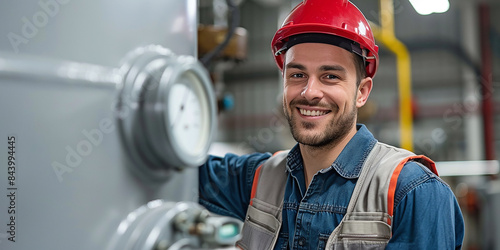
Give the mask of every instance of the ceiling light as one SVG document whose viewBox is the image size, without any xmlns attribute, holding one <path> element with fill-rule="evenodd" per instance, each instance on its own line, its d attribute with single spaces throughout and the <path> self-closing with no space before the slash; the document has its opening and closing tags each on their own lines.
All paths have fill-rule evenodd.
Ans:
<svg viewBox="0 0 500 250">
<path fill-rule="evenodd" d="M 417 12 L 421 15 L 428 15 L 434 13 L 443 13 L 449 10 L 450 5 L 448 0 L 409 0 L 412 5 Z"/>
</svg>

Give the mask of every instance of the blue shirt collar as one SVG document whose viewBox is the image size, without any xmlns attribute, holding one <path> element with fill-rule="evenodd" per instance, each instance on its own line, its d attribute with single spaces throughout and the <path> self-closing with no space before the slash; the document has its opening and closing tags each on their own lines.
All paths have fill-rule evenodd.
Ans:
<svg viewBox="0 0 500 250">
<path fill-rule="evenodd" d="M 363 165 L 368 155 L 371 151 L 377 141 L 369 130 L 362 124 L 357 124 L 357 132 L 342 151 L 335 161 L 333 162 L 331 166 L 320 171 L 321 173 L 325 173 L 334 169 L 341 176 L 348 179 L 354 179 L 359 177 Z M 300 153 L 300 149 L 297 143 L 290 151 L 287 157 L 287 170 L 290 172 L 303 171 L 303 166 L 302 157 Z"/>
</svg>

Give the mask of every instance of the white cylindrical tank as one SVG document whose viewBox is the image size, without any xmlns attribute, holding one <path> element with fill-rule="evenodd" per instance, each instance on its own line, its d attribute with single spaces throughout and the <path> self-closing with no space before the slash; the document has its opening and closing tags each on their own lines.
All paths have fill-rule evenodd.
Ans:
<svg viewBox="0 0 500 250">
<path fill-rule="evenodd" d="M 208 74 L 196 59 L 197 0 L 132 1 L 126 0 L 28 0 L 3 2 L 0 11 L 0 145 L 0 190 L 0 249 L 73 249 L 77 250 L 100 249 L 161 249 L 170 246 L 193 248 L 229 242 L 227 235 L 218 238 L 217 227 L 225 227 L 225 232 L 237 232 L 238 223 L 228 219 L 209 219 L 206 210 L 196 204 L 198 196 L 198 182 L 197 169 L 189 166 L 203 160 L 203 155 L 174 159 L 177 151 L 166 142 L 173 139 L 169 129 L 168 98 L 171 81 L 185 89 L 196 86 L 190 93 L 204 99 L 193 103 L 207 116 L 200 120 L 207 123 L 204 143 L 210 144 L 215 126 L 215 101 Z M 206 224 L 213 230 L 195 231 L 196 223 Z M 206 144 L 198 150 L 201 155 L 209 149 Z"/>
</svg>

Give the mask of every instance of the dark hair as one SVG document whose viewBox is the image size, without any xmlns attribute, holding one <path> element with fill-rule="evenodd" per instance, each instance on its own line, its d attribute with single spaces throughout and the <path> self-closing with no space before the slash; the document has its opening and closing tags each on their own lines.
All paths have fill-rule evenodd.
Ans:
<svg viewBox="0 0 500 250">
<path fill-rule="evenodd" d="M 366 76 L 366 70 L 365 63 L 362 57 L 354 53 L 352 53 L 352 54 L 354 58 L 354 62 L 356 70 L 356 86 L 359 87 L 361 80 L 365 78 Z"/>
</svg>

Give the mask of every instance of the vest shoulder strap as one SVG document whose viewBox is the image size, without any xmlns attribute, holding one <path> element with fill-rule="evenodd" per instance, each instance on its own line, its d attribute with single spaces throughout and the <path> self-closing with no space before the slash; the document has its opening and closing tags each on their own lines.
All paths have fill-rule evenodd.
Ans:
<svg viewBox="0 0 500 250">
<path fill-rule="evenodd" d="M 282 211 L 274 211 L 274 208 L 278 208 L 281 210 L 284 194 L 284 187 L 287 181 L 286 166 L 286 158 L 289 151 L 286 151 L 278 151 L 264 163 L 258 167 L 255 173 L 252 188 L 250 200 L 250 205 L 254 205 L 258 208 L 263 206 L 264 211 L 276 215 Z"/>
<path fill-rule="evenodd" d="M 286 157 L 289 151 L 281 151 L 276 153 L 264 163 L 256 169 L 253 182 L 250 200 L 243 228 L 241 233 L 242 237 L 236 244 L 240 249 L 272 249 L 277 240 L 282 221 L 282 211 L 284 192 L 284 187 L 287 181 L 286 166 Z"/>
<path fill-rule="evenodd" d="M 346 215 L 347 220 L 351 212 L 366 212 L 370 211 L 383 212 L 387 213 L 387 215 L 392 216 L 393 195 L 390 195 L 391 191 L 396 189 L 397 179 L 402 168 L 407 161 L 405 159 L 416 156 L 412 152 L 385 144 L 377 142 L 365 161 L 358 180 L 349 203 Z M 390 218 L 386 221 L 390 224 Z"/>
</svg>

